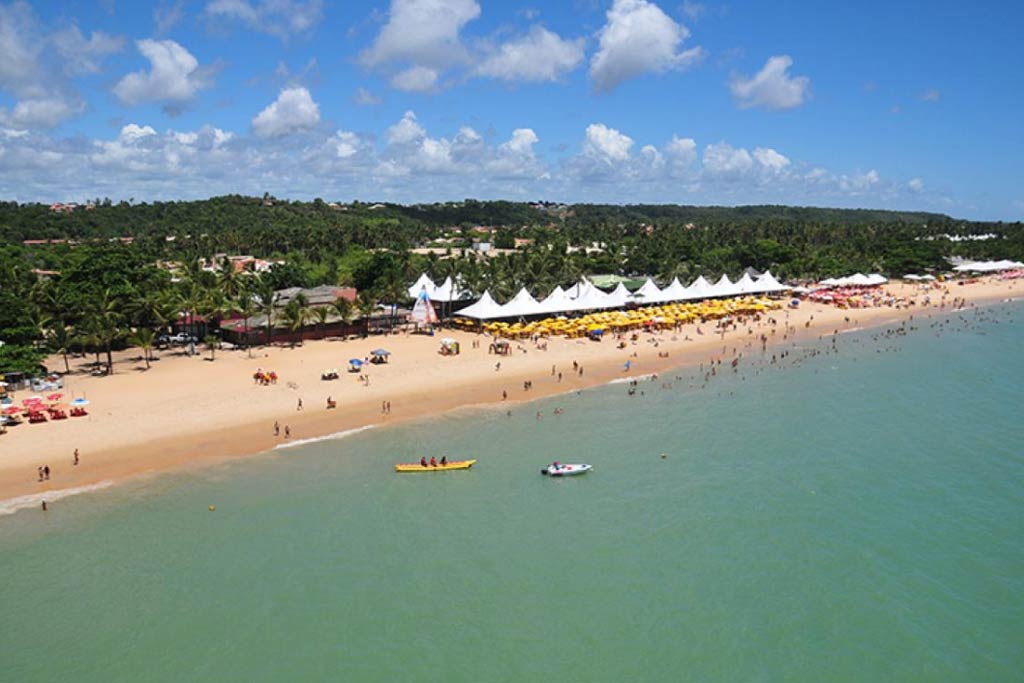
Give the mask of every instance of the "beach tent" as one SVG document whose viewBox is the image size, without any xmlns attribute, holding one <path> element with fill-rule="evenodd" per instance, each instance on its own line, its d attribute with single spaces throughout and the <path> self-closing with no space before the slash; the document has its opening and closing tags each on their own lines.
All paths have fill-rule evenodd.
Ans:
<svg viewBox="0 0 1024 683">
<path fill-rule="evenodd" d="M 544 312 L 540 305 L 528 291 L 524 287 L 508 302 L 500 307 L 501 313 L 501 317 L 518 317 L 535 315 Z"/>
<path fill-rule="evenodd" d="M 994 272 L 1024 268 L 1024 263 L 1007 260 L 1001 260 L 997 261 L 973 262 L 964 263 L 955 267 L 954 270 L 958 272 Z"/>
<path fill-rule="evenodd" d="M 487 320 L 497 318 L 502 316 L 501 307 L 494 300 L 486 289 L 479 301 L 471 305 L 456 312 L 456 315 L 466 317 L 482 320 Z"/>
<path fill-rule="evenodd" d="M 620 282 L 614 290 L 609 294 L 605 304 L 611 308 L 620 308 L 625 306 L 630 300 L 631 294 L 624 284 Z"/>
<path fill-rule="evenodd" d="M 562 312 L 566 310 L 569 302 L 565 292 L 560 286 L 556 286 L 556 288 L 545 298 L 539 303 L 540 311 L 549 314 Z"/>
<path fill-rule="evenodd" d="M 872 286 L 884 284 L 889 280 L 880 274 L 876 273 L 872 273 L 867 276 L 868 284 Z"/>
<path fill-rule="evenodd" d="M 730 296 L 735 294 L 735 287 L 727 275 L 728 274 L 723 274 L 719 280 L 712 286 L 709 296 L 715 297 Z"/>
<path fill-rule="evenodd" d="M 662 293 L 651 278 L 647 278 L 643 285 L 632 294 L 633 300 L 640 304 L 660 302 Z"/>
<path fill-rule="evenodd" d="M 734 289 L 736 294 L 743 295 L 753 294 L 754 293 L 760 291 L 749 273 L 745 272 L 741 278 L 741 279 L 734 283 Z"/>
<path fill-rule="evenodd" d="M 415 298 L 419 296 L 420 292 L 425 289 L 428 293 L 428 295 L 433 293 L 433 291 L 436 287 L 434 283 L 425 272 L 423 273 L 408 290 L 408 294 L 410 298 Z"/>
<path fill-rule="evenodd" d="M 662 291 L 662 301 L 666 302 L 679 301 L 684 299 L 686 295 L 686 289 L 680 282 L 678 278 L 674 278 L 670 284 Z"/>
<path fill-rule="evenodd" d="M 712 287 L 703 276 L 699 276 L 690 286 L 686 288 L 686 293 L 685 300 L 690 300 L 703 299 L 712 296 Z"/>
<path fill-rule="evenodd" d="M 756 282 L 758 292 L 765 293 L 773 293 L 787 291 L 791 288 L 782 284 L 773 276 L 769 270 L 764 273 Z"/>
</svg>

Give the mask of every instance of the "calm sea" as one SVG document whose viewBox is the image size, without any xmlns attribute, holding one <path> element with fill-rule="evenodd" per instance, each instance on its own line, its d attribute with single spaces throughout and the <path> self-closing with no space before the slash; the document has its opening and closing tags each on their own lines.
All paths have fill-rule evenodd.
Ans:
<svg viewBox="0 0 1024 683">
<path fill-rule="evenodd" d="M 907 335 L 858 332 L 799 348 L 777 363 L 749 355 L 708 382 L 691 370 L 642 381 L 632 397 L 622 383 L 502 411 L 476 410 L 284 450 L 198 472 L 161 476 L 55 502 L 47 514 L 34 509 L 0 518 L 0 681 L 815 681 L 1021 681 L 1024 665 L 1024 306 L 1006 305 L 938 320 L 916 319 Z M 399 476 L 391 465 L 425 455 L 479 458 L 469 472 Z M 550 480 L 538 468 L 552 460 L 591 463 L 595 471 L 578 479 Z"/>
</svg>

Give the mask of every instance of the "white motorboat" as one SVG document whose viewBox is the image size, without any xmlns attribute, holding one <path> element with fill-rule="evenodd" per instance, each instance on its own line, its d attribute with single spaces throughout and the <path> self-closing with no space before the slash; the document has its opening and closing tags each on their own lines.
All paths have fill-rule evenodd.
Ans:
<svg viewBox="0 0 1024 683">
<path fill-rule="evenodd" d="M 557 476 L 572 476 L 584 474 L 588 472 L 593 468 L 588 464 L 566 464 L 555 462 L 541 469 L 542 475 Z"/>
</svg>

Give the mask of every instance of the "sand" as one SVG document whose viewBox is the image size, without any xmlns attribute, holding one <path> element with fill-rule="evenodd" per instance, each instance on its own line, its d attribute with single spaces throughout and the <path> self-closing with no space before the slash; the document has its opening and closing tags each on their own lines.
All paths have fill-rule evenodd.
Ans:
<svg viewBox="0 0 1024 683">
<path fill-rule="evenodd" d="M 72 374 L 65 377 L 64 400 L 83 396 L 90 401 L 88 417 L 13 427 L 0 438 L 0 501 L 123 479 L 134 476 L 264 452 L 282 444 L 368 426 L 382 426 L 438 414 L 459 407 L 490 404 L 503 410 L 530 410 L 521 402 L 606 383 L 613 379 L 642 375 L 719 358 L 732 360 L 734 348 L 750 356 L 762 353 L 756 337 L 772 329 L 764 322 L 751 333 L 747 324 L 722 336 L 714 333 L 713 324 L 683 326 L 682 331 L 645 335 L 620 351 L 611 337 L 599 342 L 551 338 L 545 351 L 526 341 L 514 345 L 511 356 L 499 357 L 488 353 L 488 336 L 447 330 L 437 336 L 397 334 L 364 339 L 309 341 L 293 348 L 271 347 L 217 352 L 212 362 L 208 352 L 190 357 L 179 351 L 161 351 L 147 371 L 137 348 L 116 354 L 114 375 L 92 378 L 85 369 L 94 357 L 72 359 Z M 827 305 L 804 302 L 798 310 L 772 312 L 778 322 L 776 334 L 769 337 L 769 348 L 783 342 L 784 325 L 793 326 L 801 339 L 891 323 L 907 318 L 951 311 L 951 299 L 960 296 L 976 306 L 1003 300 L 1016 294 L 1013 283 L 989 279 L 965 286 L 949 286 L 945 306 L 940 308 L 944 289 L 930 290 L 932 304 L 926 308 L 919 286 L 887 285 L 894 296 L 917 300 L 913 307 L 843 310 Z M 349 358 L 362 358 L 380 346 L 393 352 L 387 365 L 365 366 L 369 385 L 346 371 Z M 450 336 L 461 341 L 462 355 L 451 357 L 438 355 L 440 336 Z M 280 379 L 274 386 L 259 386 L 251 378 L 258 368 L 275 371 Z M 321 381 L 321 372 L 334 367 L 342 373 L 337 381 Z M 395 461 L 411 461 L 429 453 L 395 453 Z M 39 466 L 50 466 L 51 478 L 43 483 L 36 480 Z M 63 368 L 63 360 L 56 356 L 48 361 L 51 368 Z M 325 408 L 328 395 L 338 402 L 334 410 Z M 80 451 L 80 465 L 72 465 L 75 448 Z M 574 360 L 583 368 L 582 376 L 572 370 Z M 391 403 L 390 415 L 381 410 L 384 401 Z M 280 424 L 282 434 L 274 436 L 274 421 Z M 523 381 L 533 381 L 532 390 L 524 390 Z M 290 429 L 290 440 L 283 436 L 285 425 Z"/>
</svg>

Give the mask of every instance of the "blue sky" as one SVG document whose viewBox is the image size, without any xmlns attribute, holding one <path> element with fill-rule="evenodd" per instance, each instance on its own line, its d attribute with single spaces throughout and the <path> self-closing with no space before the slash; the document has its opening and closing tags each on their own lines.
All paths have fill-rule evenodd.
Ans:
<svg viewBox="0 0 1024 683">
<path fill-rule="evenodd" d="M 502 0 L 389 0 L 335 3 L 312 0 L 168 0 L 159 2 L 79 1 L 0 4 L 0 197 L 27 201 L 194 198 L 233 192 L 334 200 L 440 201 L 469 197 L 573 201 L 720 204 L 773 203 L 936 210 L 963 218 L 1014 220 L 1024 219 L 1022 104 L 1024 61 L 1015 47 L 1024 7 L 1015 3 L 972 6 L 961 2 L 757 3 L 650 0 L 566 0 L 556 3 Z"/>
</svg>

